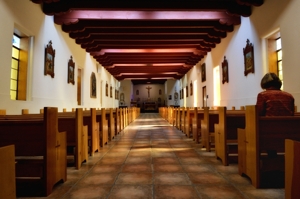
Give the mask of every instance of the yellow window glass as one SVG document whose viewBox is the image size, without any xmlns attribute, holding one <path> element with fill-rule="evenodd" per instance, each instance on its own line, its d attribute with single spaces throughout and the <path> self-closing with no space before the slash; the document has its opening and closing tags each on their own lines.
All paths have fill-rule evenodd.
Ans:
<svg viewBox="0 0 300 199">
<path fill-rule="evenodd" d="M 12 100 L 16 100 L 16 98 L 17 92 L 12 90 L 11 89 L 10 94 Z"/>
<path fill-rule="evenodd" d="M 277 51 L 277 60 L 282 60 L 282 50 L 278 50 L 280 51 Z"/>
<path fill-rule="evenodd" d="M 19 59 L 19 50 L 15 48 L 12 48 L 12 57 L 18 59 Z"/>
<path fill-rule="evenodd" d="M 12 90 L 16 90 L 17 88 L 17 81 L 12 79 L 11 80 L 10 89 Z"/>
<path fill-rule="evenodd" d="M 16 70 L 11 70 L 11 79 L 15 79 L 16 80 L 18 76 L 18 71 Z"/>
</svg>

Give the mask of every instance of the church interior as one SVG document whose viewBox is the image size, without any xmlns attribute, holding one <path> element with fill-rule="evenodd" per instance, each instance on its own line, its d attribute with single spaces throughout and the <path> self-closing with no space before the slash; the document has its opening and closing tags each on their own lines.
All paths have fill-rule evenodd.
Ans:
<svg viewBox="0 0 300 199">
<path fill-rule="evenodd" d="M 4 131 L 7 120 L 20 120 L 24 123 L 30 122 L 25 120 L 40 120 L 55 109 L 58 118 L 81 117 L 80 133 L 89 140 L 84 153 L 91 150 L 92 141 L 90 132 L 97 130 L 100 149 L 91 157 L 90 154 L 79 170 L 73 167 L 66 167 L 66 181 L 56 185 L 51 194 L 42 198 L 220 198 L 285 198 L 286 190 L 282 187 L 259 189 L 252 185 L 250 179 L 238 173 L 238 161 L 225 167 L 215 156 L 215 150 L 205 152 L 203 143 L 198 143 L 174 122 L 184 120 L 174 115 L 177 110 L 209 109 L 216 110 L 220 107 L 225 107 L 229 110 L 244 111 L 248 107 L 256 104 L 257 94 L 262 91 L 260 84 L 261 79 L 268 71 L 277 74 L 283 83 L 281 89 L 292 94 L 295 100 L 295 113 L 300 103 L 300 88 L 298 60 L 300 24 L 298 24 L 300 1 L 294 0 L 175 0 L 171 2 L 164 0 L 141 1 L 133 0 L 124 1 L 116 0 L 28 0 L 0 1 L 0 41 L 1 45 L 0 54 L 1 65 L 0 82 L 0 132 Z M 91 127 L 84 118 L 93 114 L 99 124 Z M 160 111 L 168 109 L 168 115 L 165 119 Z M 67 150 L 75 153 L 75 147 Z M 32 196 L 18 196 L 18 198 L 27 198 Z M 106 119 L 100 118 L 106 112 Z M 174 117 L 170 123 L 170 114 Z M 124 126 L 118 130 L 118 125 Z"/>
</svg>

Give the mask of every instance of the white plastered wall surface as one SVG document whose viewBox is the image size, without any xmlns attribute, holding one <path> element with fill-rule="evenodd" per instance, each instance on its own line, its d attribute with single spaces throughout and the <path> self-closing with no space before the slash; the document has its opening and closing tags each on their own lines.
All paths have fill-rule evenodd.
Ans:
<svg viewBox="0 0 300 199">
<path fill-rule="evenodd" d="M 100 91 L 101 81 L 108 82 L 114 89 L 117 81 L 104 69 L 102 74 L 97 73 L 96 61 L 69 37 L 68 34 L 62 31 L 60 26 L 55 24 L 52 16 L 46 16 L 42 11 L 40 5 L 28 1 L 20 0 L 8 1 L 0 0 L 0 21 L 1 27 L 6 27 L 0 29 L 0 41 L 1 45 L 0 54 L 1 67 L 0 82 L 0 109 L 6 109 L 8 114 L 19 114 L 23 108 L 29 109 L 30 112 L 35 113 L 45 106 L 58 107 L 59 111 L 66 107 L 68 111 L 75 107 L 89 108 L 93 107 L 97 108 L 104 107 L 116 107 L 118 103 L 114 97 L 109 99 L 103 98 L 103 104 L 100 103 Z M 16 28 L 27 36 L 34 36 L 33 48 L 32 69 L 28 72 L 32 78 L 29 85 L 30 95 L 26 101 L 15 101 L 10 99 L 10 77 L 11 55 L 11 44 L 14 28 Z M 44 54 L 45 48 L 50 40 L 55 51 L 54 79 L 49 75 L 44 76 Z M 67 83 L 67 65 L 71 55 L 75 64 L 75 85 Z M 77 71 L 78 67 L 82 69 L 82 106 L 77 106 Z M 90 98 L 90 77 L 92 72 L 95 73 L 97 81 L 97 98 Z"/>
</svg>

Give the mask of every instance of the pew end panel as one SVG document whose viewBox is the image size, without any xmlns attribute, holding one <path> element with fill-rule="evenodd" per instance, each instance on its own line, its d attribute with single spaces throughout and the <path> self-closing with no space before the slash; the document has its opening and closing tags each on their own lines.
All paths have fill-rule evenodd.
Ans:
<svg viewBox="0 0 300 199">
<path fill-rule="evenodd" d="M 288 199 L 300 198 L 300 189 L 299 191 L 300 183 L 299 179 L 300 177 L 300 157 L 299 153 L 300 149 L 300 142 L 298 141 L 293 140 L 289 139 L 286 139 L 285 142 L 285 198 Z"/>
<path fill-rule="evenodd" d="M 7 145 L 9 146 L 0 147 L 0 194 L 0 198 L 7 199 L 15 199 L 16 197 L 16 192 L 15 171 L 15 149 L 14 145 Z"/>
<path fill-rule="evenodd" d="M 237 129 L 240 128 L 245 128 L 245 112 L 243 111 L 227 110 L 226 107 L 219 107 L 219 123 L 215 125 L 215 147 L 216 157 L 221 160 L 224 166 L 228 166 L 229 165 L 229 161 L 233 162 L 237 162 L 238 160 L 238 134 Z"/>
</svg>

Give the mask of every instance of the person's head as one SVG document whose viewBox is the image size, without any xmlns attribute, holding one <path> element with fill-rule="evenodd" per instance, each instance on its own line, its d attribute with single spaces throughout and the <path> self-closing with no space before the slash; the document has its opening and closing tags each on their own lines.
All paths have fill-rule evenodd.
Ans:
<svg viewBox="0 0 300 199">
<path fill-rule="evenodd" d="M 263 89 L 267 89 L 272 87 L 278 89 L 280 89 L 282 85 L 282 83 L 278 76 L 274 73 L 268 73 L 266 74 L 265 74 L 261 81 L 261 88 Z"/>
</svg>

